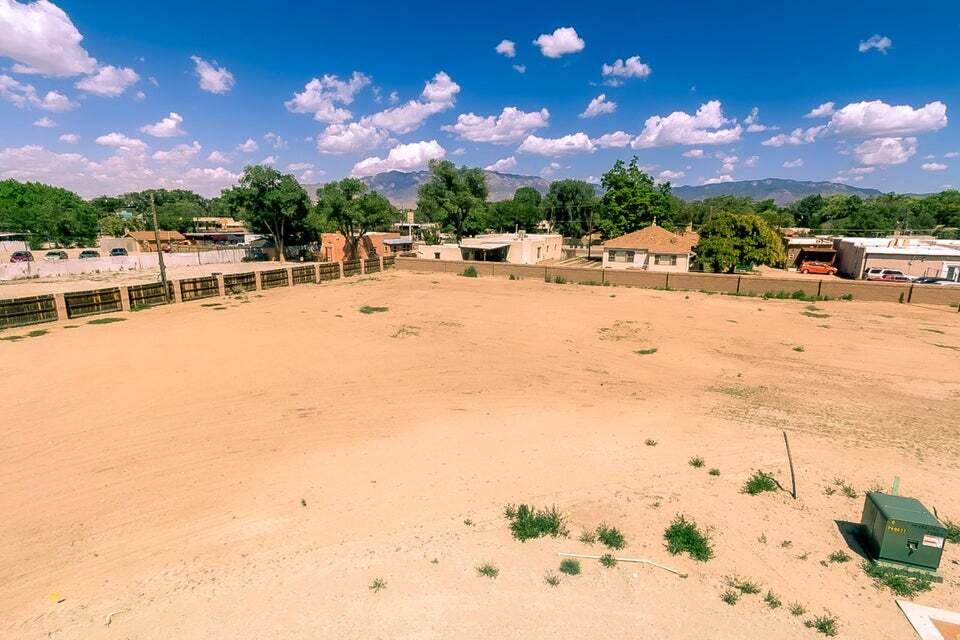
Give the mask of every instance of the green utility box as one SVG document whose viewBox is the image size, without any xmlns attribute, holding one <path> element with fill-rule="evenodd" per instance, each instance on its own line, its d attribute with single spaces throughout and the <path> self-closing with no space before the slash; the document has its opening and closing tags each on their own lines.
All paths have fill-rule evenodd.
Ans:
<svg viewBox="0 0 960 640">
<path fill-rule="evenodd" d="M 867 492 L 861 523 L 864 550 L 880 564 L 927 573 L 936 574 L 943 552 L 946 531 L 943 525 L 917 499 L 877 492 Z"/>
</svg>

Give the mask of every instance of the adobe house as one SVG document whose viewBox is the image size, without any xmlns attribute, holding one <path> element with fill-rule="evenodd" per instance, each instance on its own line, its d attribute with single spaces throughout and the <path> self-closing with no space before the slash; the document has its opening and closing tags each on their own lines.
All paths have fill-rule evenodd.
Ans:
<svg viewBox="0 0 960 640">
<path fill-rule="evenodd" d="M 699 235 L 691 230 L 675 233 L 658 226 L 654 221 L 652 225 L 607 241 L 603 246 L 603 268 L 624 270 L 631 269 L 665 272 L 688 272 L 695 248 L 699 241 Z"/>
<path fill-rule="evenodd" d="M 402 238 L 398 233 L 380 232 L 367 232 L 358 246 L 359 259 L 368 259 L 393 254 L 403 249 L 394 250 L 391 245 L 386 243 L 387 240 L 398 240 Z M 349 259 L 347 255 L 348 249 L 346 238 L 342 233 L 333 232 L 331 233 L 322 233 L 320 240 L 320 260 L 325 261 L 339 262 Z"/>
<path fill-rule="evenodd" d="M 167 251 L 174 245 L 184 245 L 189 244 L 186 238 L 178 231 L 159 230 L 156 236 L 154 231 L 131 231 L 126 236 L 134 241 L 138 249 L 142 252 L 155 252 L 157 248 L 156 245 L 156 238 L 158 234 L 162 251 Z"/>
</svg>

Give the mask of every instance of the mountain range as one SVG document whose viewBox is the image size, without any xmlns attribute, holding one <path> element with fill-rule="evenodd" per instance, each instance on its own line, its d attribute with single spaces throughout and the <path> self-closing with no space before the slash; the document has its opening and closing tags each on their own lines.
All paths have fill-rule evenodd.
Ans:
<svg viewBox="0 0 960 640">
<path fill-rule="evenodd" d="M 682 200 L 692 201 L 724 195 L 748 197 L 758 200 L 773 199 L 778 205 L 783 206 L 810 195 L 819 194 L 826 196 L 836 194 L 857 195 L 866 198 L 882 195 L 880 190 L 863 188 L 833 182 L 813 182 L 774 178 L 766 179 L 737 181 L 697 186 L 678 186 L 673 188 L 673 193 Z M 362 179 L 369 187 L 386 197 L 395 206 L 402 208 L 412 208 L 416 206 L 417 188 L 429 179 L 429 171 L 402 172 L 390 171 Z M 550 181 L 541 177 L 485 171 L 490 201 L 510 199 L 519 187 L 530 186 L 545 194 L 549 188 Z M 304 185 L 312 199 L 319 184 Z M 596 188 L 600 192 L 599 184 Z"/>
</svg>

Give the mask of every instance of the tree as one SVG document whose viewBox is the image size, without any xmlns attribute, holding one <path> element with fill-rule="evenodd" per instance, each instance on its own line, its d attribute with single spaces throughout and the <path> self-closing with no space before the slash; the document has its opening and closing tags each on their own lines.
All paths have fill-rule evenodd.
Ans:
<svg viewBox="0 0 960 640">
<path fill-rule="evenodd" d="M 0 181 L 0 230 L 30 234 L 30 245 L 37 247 L 48 242 L 61 246 L 79 245 L 92 246 L 98 233 L 97 209 L 69 190 L 38 183 L 22 183 L 12 179 Z"/>
<path fill-rule="evenodd" d="M 669 181 L 657 185 L 652 177 L 639 168 L 637 156 L 626 166 L 622 160 L 617 160 L 612 168 L 603 174 L 601 182 L 605 190 L 602 202 L 601 217 L 598 221 L 598 226 L 609 239 L 650 225 L 655 221 L 667 228 L 672 228 L 677 207 L 676 201 L 671 195 L 671 187 Z"/>
<path fill-rule="evenodd" d="M 399 214 L 386 198 L 375 192 L 367 192 L 367 186 L 360 180 L 353 178 L 347 178 L 337 182 L 327 183 L 317 190 L 318 201 L 315 210 L 315 215 L 311 217 L 311 225 L 320 229 L 334 227 L 345 237 L 350 257 L 356 260 L 359 256 L 359 246 L 368 231 L 386 227 L 398 219 Z"/>
<path fill-rule="evenodd" d="M 465 234 L 479 231 L 482 226 L 482 218 L 488 193 L 484 171 L 478 168 L 458 167 L 448 160 L 431 160 L 429 166 L 431 176 L 429 181 L 421 185 L 418 190 L 417 208 L 421 215 L 452 229 L 459 244 Z"/>
<path fill-rule="evenodd" d="M 763 219 L 756 215 L 746 214 L 720 213 L 709 218 L 700 229 L 700 239 L 696 249 L 696 256 L 702 267 L 708 271 L 733 273 L 738 266 L 761 264 L 781 267 L 785 260 L 783 245 L 780 238 Z"/>
<path fill-rule="evenodd" d="M 282 174 L 269 166 L 255 165 L 246 167 L 237 187 L 223 191 L 222 196 L 237 219 L 247 222 L 254 232 L 268 234 L 273 238 L 279 261 L 285 261 L 284 251 L 287 243 L 300 241 L 305 237 L 307 230 L 306 220 L 310 212 L 309 199 L 305 191 L 291 174 Z"/>
<path fill-rule="evenodd" d="M 592 231 L 598 203 L 593 185 L 581 180 L 565 179 L 551 183 L 548 192 L 543 200 L 543 211 L 547 219 L 561 235 L 568 237 L 579 237 Z"/>
<path fill-rule="evenodd" d="M 516 229 L 535 230 L 543 217 L 541 208 L 542 196 L 537 190 L 531 187 L 520 187 L 515 193 L 512 199 L 494 202 L 487 205 L 486 226 L 503 231 L 512 231 Z"/>
</svg>

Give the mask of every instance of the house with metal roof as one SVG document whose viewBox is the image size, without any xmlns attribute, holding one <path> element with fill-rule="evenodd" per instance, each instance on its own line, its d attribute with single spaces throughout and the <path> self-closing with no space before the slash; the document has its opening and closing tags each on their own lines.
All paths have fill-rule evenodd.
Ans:
<svg viewBox="0 0 960 640">
<path fill-rule="evenodd" d="M 841 237 L 834 240 L 834 247 L 837 252 L 837 265 L 840 275 L 851 278 L 861 279 L 868 268 L 883 268 L 900 270 L 906 275 L 914 277 L 928 276 L 960 281 L 960 241 L 938 239 L 929 237 L 895 236 L 884 238 Z"/>
<path fill-rule="evenodd" d="M 629 269 L 664 272 L 685 272 L 689 270 L 695 247 L 699 241 L 699 235 L 691 230 L 675 233 L 661 227 L 655 223 L 647 227 L 609 240 L 603 244 L 603 268 L 625 270 Z"/>
</svg>

